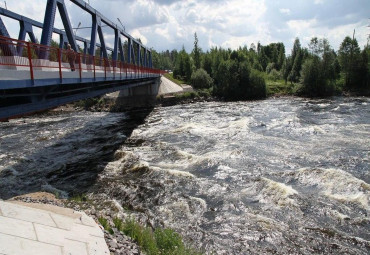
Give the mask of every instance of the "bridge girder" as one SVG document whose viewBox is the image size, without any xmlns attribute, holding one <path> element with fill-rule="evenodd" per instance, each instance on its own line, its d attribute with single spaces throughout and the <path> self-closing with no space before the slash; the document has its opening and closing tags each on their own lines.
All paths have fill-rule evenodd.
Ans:
<svg viewBox="0 0 370 255">
<path fill-rule="evenodd" d="M 75 51 L 78 51 L 77 41 L 84 42 L 84 52 L 94 56 L 96 47 L 100 47 L 104 57 L 108 57 L 107 50 L 112 51 L 112 60 L 118 60 L 118 56 L 122 62 L 126 60 L 127 63 L 133 63 L 140 66 L 148 67 L 152 67 L 151 54 L 151 50 L 120 28 L 114 23 L 84 1 L 80 0 L 69 0 L 84 11 L 89 13 L 92 17 L 93 23 L 90 40 L 77 36 L 73 33 L 73 29 L 70 21 L 65 3 L 65 0 L 48 0 L 46 6 L 44 24 L 33 20 L 0 7 L 0 35 L 10 37 L 1 19 L 1 15 L 20 21 L 20 31 L 19 38 L 24 40 L 27 33 L 29 34 L 31 41 L 36 41 L 33 31 L 33 26 L 42 28 L 41 44 L 50 46 L 53 33 L 59 34 L 60 38 L 59 48 L 63 48 L 67 41 Z M 113 29 L 114 33 L 114 44 L 113 49 L 109 47 L 105 44 L 102 26 L 102 22 Z M 60 14 L 65 31 L 58 29 L 54 27 L 55 16 L 57 8 Z M 124 58 L 121 36 L 126 37 L 128 42 L 127 53 L 127 59 Z M 97 44 L 96 35 L 99 36 L 100 43 Z M 141 49 L 144 49 L 144 54 L 141 54 Z M 17 54 L 14 48 L 14 55 Z M 20 49 L 17 49 L 19 54 Z"/>
</svg>

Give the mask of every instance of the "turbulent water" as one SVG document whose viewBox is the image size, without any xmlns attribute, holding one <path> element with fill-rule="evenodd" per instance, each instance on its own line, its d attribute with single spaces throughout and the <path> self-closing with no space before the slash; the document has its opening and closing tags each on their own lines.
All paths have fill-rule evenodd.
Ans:
<svg viewBox="0 0 370 255">
<path fill-rule="evenodd" d="M 120 206 L 142 213 L 153 226 L 171 227 L 182 233 L 186 239 L 209 254 L 310 254 L 315 253 L 338 254 L 370 254 L 370 177 L 369 173 L 370 145 L 370 100 L 366 98 L 336 98 L 327 100 L 288 99 L 284 98 L 253 102 L 223 103 L 219 102 L 203 103 L 157 108 L 151 112 L 109 113 L 77 112 L 31 117 L 0 124 L 0 197 L 6 198 L 26 192 L 45 190 L 65 195 L 81 191 L 94 193 L 108 200 L 115 200 Z"/>
</svg>

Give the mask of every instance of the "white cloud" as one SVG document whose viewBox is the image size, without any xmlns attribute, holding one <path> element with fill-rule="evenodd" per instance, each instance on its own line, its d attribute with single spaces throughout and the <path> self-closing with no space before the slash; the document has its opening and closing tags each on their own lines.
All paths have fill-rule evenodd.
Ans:
<svg viewBox="0 0 370 255">
<path fill-rule="evenodd" d="M 274 1 L 268 0 L 219 0 L 215 1 L 205 0 L 134 0 L 121 1 L 115 0 L 90 0 L 91 5 L 113 22 L 118 23 L 117 18 L 120 18 L 127 31 L 132 33 L 133 38 L 140 37 L 148 46 L 160 51 L 168 49 L 180 49 L 184 45 L 187 51 L 192 51 L 195 31 L 198 35 L 200 47 L 206 50 L 214 46 L 219 46 L 235 48 L 247 44 L 260 42 L 264 44 L 281 41 L 287 46 L 287 53 L 296 36 L 301 39 L 302 45 L 307 46 L 303 43 L 313 36 L 326 36 L 334 47 L 356 28 L 356 34 L 360 45 L 366 44 L 366 30 L 368 14 L 365 10 L 370 9 L 370 2 L 366 0 L 358 0 L 354 3 L 343 2 L 340 6 L 332 0 L 302 0 L 298 2 L 287 0 Z M 7 0 L 8 9 L 41 22 L 43 22 L 45 8 L 47 0 Z M 81 21 L 83 27 L 91 27 L 91 16 L 77 7 L 70 1 L 65 1 L 73 28 Z M 16 37 L 19 30 L 18 23 L 3 19 L 12 36 Z M 107 44 L 111 45 L 113 29 L 104 29 Z M 89 39 L 91 31 L 87 28 L 78 30 L 78 35 Z M 63 29 L 57 13 L 56 26 Z M 39 39 L 42 33 L 35 30 Z M 358 27 L 361 22 L 362 27 Z M 317 5 L 321 5 L 319 9 Z"/>
<path fill-rule="evenodd" d="M 283 14 L 287 14 L 288 16 L 291 12 L 290 9 L 286 8 L 282 8 L 278 10 Z"/>
<path fill-rule="evenodd" d="M 137 29 L 133 29 L 135 30 L 131 30 L 130 33 L 132 37 L 136 39 L 140 38 L 141 42 L 145 45 L 147 45 L 148 41 L 148 39 Z"/>
</svg>

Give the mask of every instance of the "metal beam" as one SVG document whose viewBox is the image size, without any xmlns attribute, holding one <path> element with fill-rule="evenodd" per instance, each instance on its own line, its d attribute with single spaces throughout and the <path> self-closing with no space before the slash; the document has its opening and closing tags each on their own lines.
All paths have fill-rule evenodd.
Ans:
<svg viewBox="0 0 370 255">
<path fill-rule="evenodd" d="M 78 50 L 77 44 L 75 38 L 71 24 L 69 18 L 67 10 L 65 5 L 64 0 L 56 0 L 57 2 L 57 4 L 60 14 L 65 30 L 68 40 L 68 41 L 71 46 L 73 50 L 77 52 Z M 48 44 L 49 46 L 51 45 L 49 44 Z"/>
<path fill-rule="evenodd" d="M 12 56 L 16 55 L 16 50 L 14 46 L 10 45 L 9 45 L 8 41 L 5 41 L 5 44 L 1 43 L 2 40 L 0 40 L 0 49 L 2 50 L 4 56 Z M 1 36 L 10 37 L 8 32 L 0 16 L 0 34 Z"/>
<path fill-rule="evenodd" d="M 56 10 L 56 4 L 57 4 L 56 0 L 48 0 L 47 2 L 44 19 L 42 34 L 41 39 L 41 44 L 46 45 L 50 45 L 51 43 L 52 36 L 55 18 Z"/>
<path fill-rule="evenodd" d="M 119 55 L 120 59 L 119 59 L 123 64 L 125 60 L 125 59 L 124 55 L 122 42 L 120 36 L 119 38 L 118 47 L 119 51 Z"/>
<path fill-rule="evenodd" d="M 112 58 L 112 60 L 116 61 L 118 58 L 118 45 L 120 40 L 119 35 L 118 29 L 115 29 L 114 32 L 115 32 L 114 47 Z"/>
<path fill-rule="evenodd" d="M 137 57 L 137 65 L 140 66 L 141 66 L 142 62 L 141 64 L 141 46 L 139 43 L 137 48 L 138 48 L 137 52 L 138 50 Z"/>
</svg>

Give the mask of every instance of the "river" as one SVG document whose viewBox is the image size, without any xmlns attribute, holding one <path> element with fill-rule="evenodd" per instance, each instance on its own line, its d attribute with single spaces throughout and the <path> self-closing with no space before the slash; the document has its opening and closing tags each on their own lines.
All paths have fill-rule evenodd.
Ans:
<svg viewBox="0 0 370 255">
<path fill-rule="evenodd" d="M 154 226 L 171 227 L 185 236 L 186 240 L 210 254 L 310 254 L 314 253 L 337 254 L 369 254 L 370 250 L 370 177 L 369 173 L 370 145 L 370 100 L 366 98 L 338 98 L 314 100 L 296 98 L 283 98 L 249 102 L 206 102 L 122 113 L 57 112 L 17 119 L 0 124 L 0 197 L 4 199 L 24 193 L 43 190 L 56 193 L 61 197 L 80 192 L 95 194 L 103 199 L 116 201 L 118 207 L 140 212 Z"/>
</svg>

